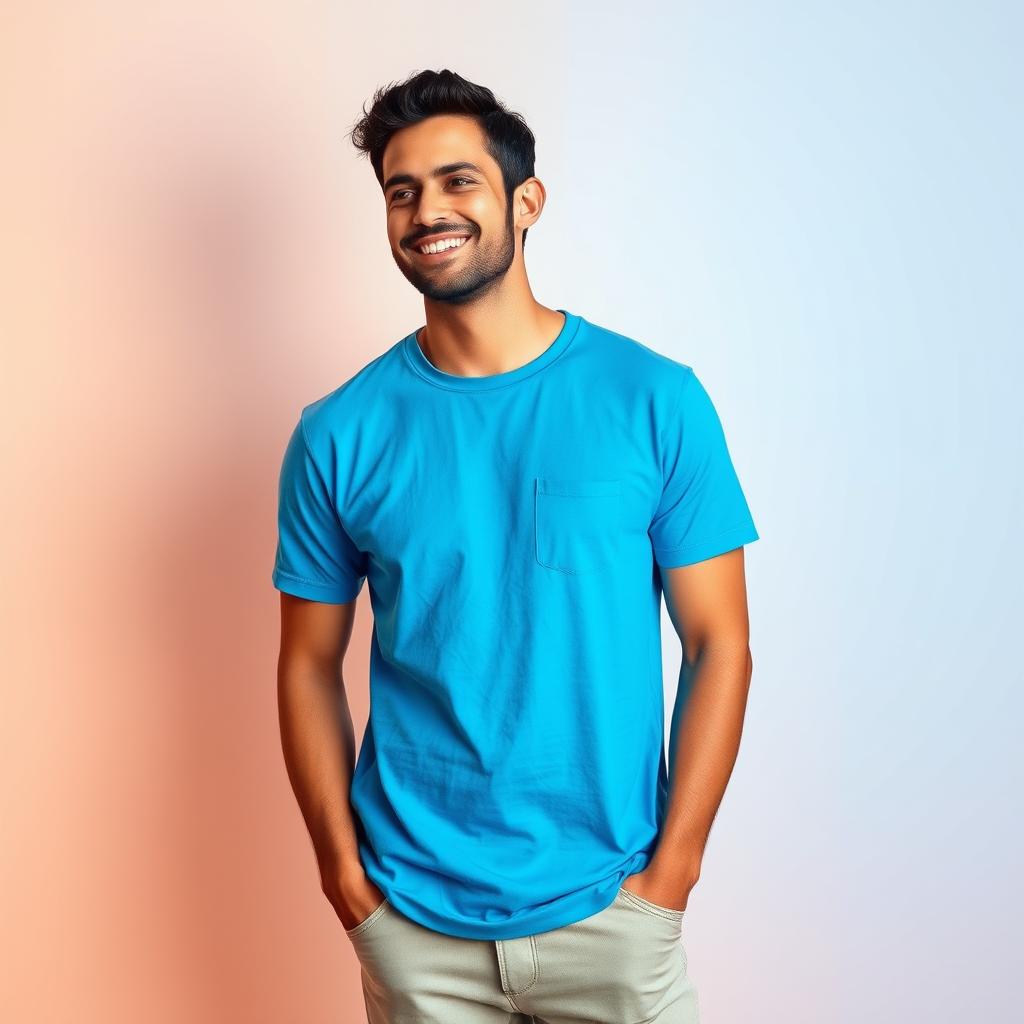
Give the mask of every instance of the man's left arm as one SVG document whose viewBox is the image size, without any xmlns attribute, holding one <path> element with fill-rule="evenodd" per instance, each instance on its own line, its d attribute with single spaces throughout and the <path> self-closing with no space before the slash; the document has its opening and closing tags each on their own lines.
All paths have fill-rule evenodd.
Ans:
<svg viewBox="0 0 1024 1024">
<path fill-rule="evenodd" d="M 656 852 L 647 868 L 628 887 L 657 904 L 684 910 L 690 893 L 699 876 L 705 846 L 737 757 L 752 671 L 743 548 L 739 547 L 701 562 L 661 570 L 667 609 L 682 645 L 682 662 L 669 739 L 669 801 Z"/>
</svg>

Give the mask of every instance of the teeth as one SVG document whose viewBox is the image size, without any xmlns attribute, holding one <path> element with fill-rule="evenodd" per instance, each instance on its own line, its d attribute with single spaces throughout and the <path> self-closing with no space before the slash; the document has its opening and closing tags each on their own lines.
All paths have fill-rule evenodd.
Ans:
<svg viewBox="0 0 1024 1024">
<path fill-rule="evenodd" d="M 462 238 L 456 238 L 454 239 L 446 239 L 436 243 L 431 243 L 428 245 L 419 247 L 419 251 L 424 254 L 431 254 L 444 251 L 450 248 L 456 248 L 462 245 L 466 239 Z"/>
</svg>

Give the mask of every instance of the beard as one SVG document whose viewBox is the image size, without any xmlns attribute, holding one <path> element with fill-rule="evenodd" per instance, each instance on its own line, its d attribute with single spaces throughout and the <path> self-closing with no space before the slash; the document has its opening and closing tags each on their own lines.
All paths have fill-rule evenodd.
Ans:
<svg viewBox="0 0 1024 1024">
<path fill-rule="evenodd" d="M 425 297 L 433 301 L 459 305 L 476 299 L 500 282 L 513 263 L 515 255 L 515 239 L 511 204 L 508 204 L 503 237 L 486 247 L 481 246 L 479 234 L 471 236 L 475 252 L 456 257 L 457 265 L 452 267 L 440 266 L 420 271 L 414 262 L 410 263 L 392 253 L 399 268 L 408 281 Z"/>
</svg>

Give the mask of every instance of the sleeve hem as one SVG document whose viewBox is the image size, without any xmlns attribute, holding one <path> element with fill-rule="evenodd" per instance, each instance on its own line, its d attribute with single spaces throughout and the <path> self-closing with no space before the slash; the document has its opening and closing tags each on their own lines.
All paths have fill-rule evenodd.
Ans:
<svg viewBox="0 0 1024 1024">
<path fill-rule="evenodd" d="M 674 548 L 654 548 L 655 561 L 662 568 L 672 568 L 697 563 L 755 541 L 759 539 L 759 535 L 752 521 L 748 521 L 701 541 L 688 543 Z"/>
<path fill-rule="evenodd" d="M 325 603 L 346 604 L 355 599 L 361 591 L 364 578 L 343 583 L 314 582 L 293 575 L 275 568 L 272 575 L 273 584 L 276 589 L 305 599 Z"/>
</svg>

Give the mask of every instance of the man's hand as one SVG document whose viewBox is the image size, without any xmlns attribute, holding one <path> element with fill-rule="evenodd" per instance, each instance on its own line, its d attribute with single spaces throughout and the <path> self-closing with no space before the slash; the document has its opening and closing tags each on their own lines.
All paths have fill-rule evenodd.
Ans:
<svg viewBox="0 0 1024 1024">
<path fill-rule="evenodd" d="M 672 876 L 658 870 L 652 863 L 646 869 L 626 877 L 622 886 L 637 895 L 659 906 L 685 912 L 688 902 L 689 895 L 696 883 L 698 875 L 689 872 L 684 878 L 677 873 Z"/>
<path fill-rule="evenodd" d="M 385 895 L 368 877 L 361 867 L 357 870 L 339 871 L 335 869 L 321 869 L 321 887 L 335 911 L 345 929 L 350 930 L 363 921 L 384 901 Z"/>
</svg>

